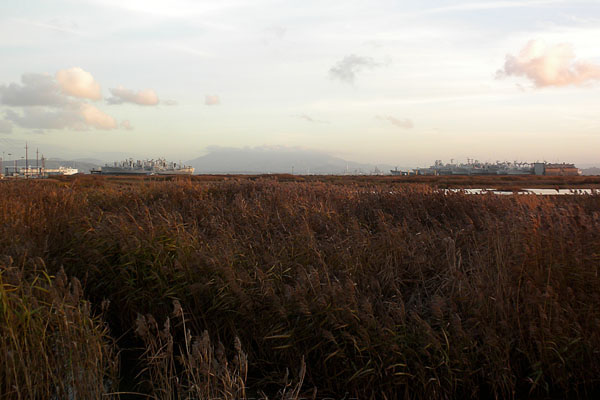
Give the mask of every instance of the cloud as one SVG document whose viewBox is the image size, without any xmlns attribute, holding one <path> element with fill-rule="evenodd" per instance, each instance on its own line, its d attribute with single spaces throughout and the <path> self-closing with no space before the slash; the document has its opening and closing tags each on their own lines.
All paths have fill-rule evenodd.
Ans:
<svg viewBox="0 0 600 400">
<path fill-rule="evenodd" d="M 300 115 L 295 115 L 295 117 L 299 118 L 312 123 L 331 123 L 328 121 L 315 119 L 310 116 L 306 114 L 298 114 Z"/>
<path fill-rule="evenodd" d="M 117 125 L 114 118 L 98 109 L 92 105 L 84 102 L 80 104 L 57 110 L 51 110 L 41 107 L 32 107 L 24 108 L 22 115 L 12 110 L 6 111 L 6 119 L 21 127 L 28 129 L 67 129 L 84 130 L 90 127 L 106 130 L 109 129 L 115 129 Z"/>
<path fill-rule="evenodd" d="M 533 82 L 534 86 L 539 88 L 553 86 L 558 87 L 572 85 L 581 85 L 589 81 L 600 80 L 600 65 L 576 59 L 572 46 L 566 43 L 548 46 L 542 40 L 532 40 L 522 49 L 518 56 L 508 54 L 503 68 L 496 73 L 498 78 L 509 76 L 524 76 Z"/>
<path fill-rule="evenodd" d="M 129 120 L 123 120 L 120 124 L 121 127 L 127 130 L 132 130 L 134 129 Z"/>
<path fill-rule="evenodd" d="M 157 105 L 159 101 L 158 97 L 154 90 L 150 89 L 146 89 L 135 92 L 134 90 L 127 89 L 120 86 L 117 88 L 111 88 L 110 91 L 113 97 L 107 99 L 108 104 L 114 104 L 133 103 L 133 104 L 150 106 Z"/>
<path fill-rule="evenodd" d="M 81 105 L 80 113 L 84 120 L 87 125 L 95 127 L 95 128 L 104 130 L 115 129 L 117 128 L 117 124 L 115 119 L 109 115 L 100 110 L 94 106 L 90 104 L 85 103 Z"/>
<path fill-rule="evenodd" d="M 205 98 L 205 105 L 211 106 L 220 104 L 220 99 L 218 95 L 206 95 Z"/>
<path fill-rule="evenodd" d="M 11 83 L 7 85 L 0 85 L 0 105 L 21 108 L 7 110 L 5 119 L 0 121 L 0 132 L 5 133 L 12 129 L 13 124 L 23 128 L 40 130 L 65 129 L 85 130 L 91 128 L 105 130 L 121 128 L 129 130 L 134 128 L 127 119 L 118 124 L 114 118 L 84 99 L 92 99 L 96 100 L 101 98 L 100 86 L 89 72 L 77 67 L 58 71 L 54 76 L 47 74 L 23 74 L 20 83 Z M 119 104 L 127 102 L 143 105 L 155 105 L 160 103 L 156 94 L 152 89 L 141 90 L 137 92 L 121 87 L 110 89 L 113 96 L 107 101 L 111 104 Z M 171 105 L 178 104 L 172 100 L 166 100 L 162 104 Z"/>
<path fill-rule="evenodd" d="M 28 107 L 23 110 L 23 115 L 11 110 L 6 111 L 6 118 L 17 125 L 27 129 L 63 129 L 68 128 L 81 130 L 85 128 L 85 124 L 80 114 L 75 109 L 61 110 L 54 110 L 50 111 L 40 107 Z"/>
<path fill-rule="evenodd" d="M 377 119 L 386 121 L 396 126 L 397 127 L 404 129 L 412 129 L 414 126 L 413 122 L 409 119 L 400 119 L 387 115 L 383 115 L 381 116 L 379 115 L 375 117 L 377 118 Z"/>
<path fill-rule="evenodd" d="M 91 74 L 78 67 L 58 71 L 54 77 L 47 74 L 23 74 L 21 80 L 21 84 L 15 83 L 0 86 L 0 104 L 15 107 L 21 107 L 21 113 L 10 109 L 6 111 L 6 120 L 26 129 L 71 129 L 82 130 L 92 127 L 99 129 L 114 129 L 118 127 L 114 118 L 88 103 L 80 98 L 100 99 L 100 87 Z"/>
<path fill-rule="evenodd" d="M 102 97 L 101 94 L 100 85 L 98 84 L 90 73 L 78 67 L 73 67 L 73 68 L 61 70 L 56 73 L 56 80 L 63 93 L 80 98 L 85 98 L 93 100 L 98 100 Z"/>
<path fill-rule="evenodd" d="M 69 99 L 61 93 L 57 84 L 52 76 L 44 74 L 33 74 L 23 74 L 21 78 L 21 84 L 15 83 L 11 83 L 8 85 L 0 85 L 0 104 L 19 107 L 38 106 L 63 107 L 69 103 Z"/>
<path fill-rule="evenodd" d="M 329 74 L 332 79 L 338 79 L 343 82 L 353 84 L 357 73 L 365 69 L 372 69 L 381 65 L 377 63 L 371 58 L 367 57 L 359 56 L 352 54 L 347 56 L 346 56 L 341 60 L 337 62 L 334 66 L 329 69 Z"/>
<path fill-rule="evenodd" d="M 4 120 L 0 120 L 0 133 L 11 133 L 12 131 L 12 124 L 10 121 L 3 119 Z"/>
</svg>

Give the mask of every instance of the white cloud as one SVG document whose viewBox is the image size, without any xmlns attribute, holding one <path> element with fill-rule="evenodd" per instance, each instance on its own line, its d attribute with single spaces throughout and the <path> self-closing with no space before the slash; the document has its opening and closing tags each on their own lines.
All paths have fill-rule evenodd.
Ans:
<svg viewBox="0 0 600 400">
<path fill-rule="evenodd" d="M 86 124 L 94 127 L 98 129 L 108 130 L 117 128 L 117 124 L 114 118 L 100 110 L 94 106 L 90 104 L 85 103 L 81 105 L 80 113 L 84 120 Z"/>
<path fill-rule="evenodd" d="M 98 109 L 93 105 L 86 103 L 79 104 L 70 106 L 63 109 L 54 110 L 50 110 L 44 107 L 30 107 L 24 108 L 22 113 L 18 113 L 12 110 L 7 110 L 6 115 L 6 119 L 21 127 L 28 129 L 67 129 L 84 130 L 90 127 L 104 130 L 117 128 L 117 124 L 114 118 Z"/>
<path fill-rule="evenodd" d="M 55 78 L 47 74 L 24 74 L 21 79 L 21 84 L 15 83 L 0 86 L 0 103 L 12 107 L 21 107 L 21 113 L 9 108 L 6 112 L 6 124 L 11 122 L 26 129 L 71 129 L 82 130 L 92 127 L 99 129 L 115 129 L 117 124 L 114 118 L 88 103 L 80 99 L 75 99 L 69 96 L 96 99 L 100 98 L 100 87 L 91 74 L 79 68 L 75 68 L 57 71 Z"/>
<path fill-rule="evenodd" d="M 205 105 L 211 106 L 214 105 L 219 105 L 220 103 L 220 99 L 218 95 L 206 95 L 205 98 Z"/>
<path fill-rule="evenodd" d="M 12 83 L 8 85 L 0 85 L 0 104 L 12 107 L 20 107 L 20 110 L 8 109 L 4 120 L 0 120 L 0 132 L 4 133 L 11 132 L 13 124 L 28 129 L 69 129 L 82 130 L 93 128 L 105 130 L 121 128 L 129 130 L 134 129 L 129 120 L 123 120 L 119 125 L 114 118 L 98 108 L 80 98 L 98 99 L 101 94 L 99 85 L 90 73 L 76 67 L 69 69 L 58 71 L 54 77 L 48 74 L 22 74 L 21 83 Z M 108 100 L 110 104 L 129 102 L 142 105 L 155 105 L 160 103 L 156 94 L 152 89 L 143 90 L 136 92 L 120 87 L 110 90 L 114 97 Z M 170 100 L 161 102 L 166 105 L 176 105 L 176 101 Z"/>
<path fill-rule="evenodd" d="M 73 68 L 61 70 L 56 73 L 56 79 L 60 88 L 63 93 L 76 97 L 97 100 L 101 99 L 101 94 L 100 85 L 95 80 L 93 76 L 88 72 L 78 67 L 73 67 Z"/>
<path fill-rule="evenodd" d="M 334 66 L 329 69 L 329 74 L 332 79 L 338 79 L 343 82 L 353 84 L 357 73 L 365 69 L 372 69 L 381 65 L 377 63 L 370 57 L 365 57 L 352 54 L 347 56 L 346 56 L 341 60 L 337 62 Z"/>
<path fill-rule="evenodd" d="M 67 128 L 80 130 L 85 129 L 85 124 L 78 110 L 70 108 L 65 110 L 50 110 L 40 107 L 29 107 L 24 109 L 22 115 L 12 110 L 6 111 L 6 118 L 17 125 L 27 129 L 63 129 Z"/>
<path fill-rule="evenodd" d="M 51 75 L 43 74 L 31 74 L 23 74 L 21 78 L 21 84 L 15 83 L 11 83 L 8 85 L 0 85 L 0 104 L 11 106 L 40 106 L 63 107 L 69 103 L 69 99 L 60 93 L 58 85 Z"/>
<path fill-rule="evenodd" d="M 408 119 L 399 119 L 392 116 L 386 115 L 379 115 L 375 118 L 386 121 L 396 126 L 397 127 L 404 129 L 412 129 L 414 126 L 412 120 Z"/>
<path fill-rule="evenodd" d="M 146 89 L 135 92 L 135 91 L 120 86 L 117 88 L 111 88 L 110 91 L 113 97 L 107 99 L 108 104 L 114 104 L 131 103 L 139 105 L 157 105 L 159 101 L 158 97 L 154 90 L 150 89 Z"/>
<path fill-rule="evenodd" d="M 503 69 L 498 70 L 497 77 L 512 76 L 520 76 L 528 78 L 537 87 L 580 85 L 590 81 L 600 80 L 600 65 L 576 59 L 572 45 L 566 43 L 548 46 L 542 40 L 531 40 L 521 51 L 518 56 L 507 55 Z"/>
</svg>

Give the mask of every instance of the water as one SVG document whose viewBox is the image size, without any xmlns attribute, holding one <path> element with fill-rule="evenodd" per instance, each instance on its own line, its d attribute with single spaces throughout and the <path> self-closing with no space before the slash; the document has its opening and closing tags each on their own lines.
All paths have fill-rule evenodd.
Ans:
<svg viewBox="0 0 600 400">
<path fill-rule="evenodd" d="M 546 196 L 551 195 L 585 195 L 600 194 L 600 190 L 598 189 L 542 189 L 538 188 L 522 189 L 518 191 L 506 190 L 499 190 L 488 188 L 467 188 L 465 189 L 442 189 L 443 193 L 463 192 L 467 194 L 485 194 L 508 195 L 518 194 L 525 195 L 529 194 Z"/>
</svg>

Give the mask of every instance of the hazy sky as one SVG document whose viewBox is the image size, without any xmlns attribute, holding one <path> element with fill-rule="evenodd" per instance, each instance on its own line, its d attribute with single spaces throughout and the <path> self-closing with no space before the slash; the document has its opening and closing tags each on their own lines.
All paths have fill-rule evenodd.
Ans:
<svg viewBox="0 0 600 400">
<path fill-rule="evenodd" d="M 110 152 L 184 160 L 200 156 L 208 146 L 293 146 L 323 151 L 355 161 L 408 165 L 428 165 L 436 159 L 525 160 L 572 161 L 582 163 L 600 162 L 600 0 L 564 0 L 459 1 L 455 0 L 388 1 L 178 0 L 5 0 L 0 3 L 0 150 L 16 152 L 25 139 L 49 156 L 103 156 Z"/>
</svg>

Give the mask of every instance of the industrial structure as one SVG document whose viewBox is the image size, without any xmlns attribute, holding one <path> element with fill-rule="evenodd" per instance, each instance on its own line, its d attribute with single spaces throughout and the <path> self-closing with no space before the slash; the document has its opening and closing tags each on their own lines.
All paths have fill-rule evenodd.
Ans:
<svg viewBox="0 0 600 400">
<path fill-rule="evenodd" d="M 581 175 L 581 171 L 573 164 L 564 163 L 560 164 L 555 164 L 543 162 L 528 163 L 526 162 L 510 162 L 482 163 L 477 160 L 467 159 L 467 163 L 454 163 L 454 159 L 449 163 L 444 164 L 441 160 L 436 160 L 434 164 L 427 168 L 418 168 L 411 171 L 403 171 L 396 169 L 390 171 L 392 175 L 535 175 L 558 176 L 576 176 Z"/>
<path fill-rule="evenodd" d="M 0 160 L 0 178 L 44 178 L 53 175 L 73 175 L 78 173 L 77 169 L 69 167 L 61 166 L 57 168 L 46 168 L 45 164 L 46 160 L 42 153 L 41 160 L 40 157 L 38 148 L 36 151 L 35 166 L 29 163 L 34 161 L 29 159 L 29 147 L 26 141 L 25 148 L 25 156 L 20 157 L 23 165 L 21 166 L 16 157 L 10 163 L 6 163 L 4 159 L 4 151 Z M 8 153 L 9 157 L 13 155 L 12 153 Z"/>
</svg>

